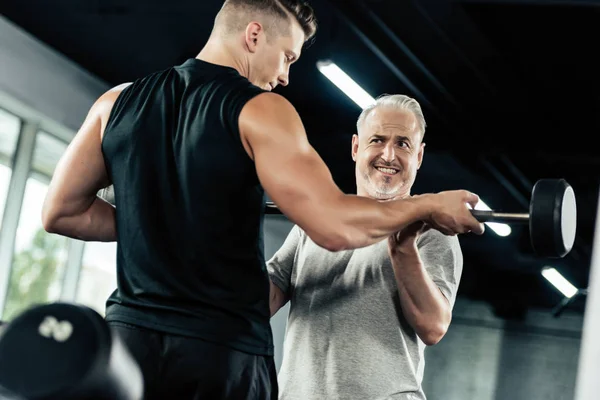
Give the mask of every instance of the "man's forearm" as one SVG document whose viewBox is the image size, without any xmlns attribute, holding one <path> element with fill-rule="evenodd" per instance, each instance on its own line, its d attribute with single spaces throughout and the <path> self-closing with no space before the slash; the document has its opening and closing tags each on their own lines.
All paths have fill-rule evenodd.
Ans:
<svg viewBox="0 0 600 400">
<path fill-rule="evenodd" d="M 425 344 L 432 345 L 438 342 L 444 335 L 450 323 L 451 315 L 449 303 L 427 272 L 420 258 L 418 251 L 416 247 L 405 252 L 397 252 L 392 258 L 392 264 L 398 288 L 401 306 L 404 316 Z"/>
<path fill-rule="evenodd" d="M 82 212 L 59 216 L 45 227 L 47 231 L 76 239 L 87 241 L 96 241 L 105 242 L 116 241 L 116 216 L 115 209 L 112 205 L 96 196 L 89 207 Z"/>
<path fill-rule="evenodd" d="M 379 242 L 395 232 L 417 221 L 428 219 L 432 208 L 431 203 L 426 196 L 383 202 L 364 197 L 351 195 L 342 195 L 339 201 L 331 202 L 327 208 L 319 210 L 310 217 L 319 222 L 319 229 L 309 230 L 310 226 L 304 229 L 313 240 L 319 240 L 319 235 L 338 238 L 338 244 L 326 248 L 336 251 L 364 247 Z"/>
</svg>

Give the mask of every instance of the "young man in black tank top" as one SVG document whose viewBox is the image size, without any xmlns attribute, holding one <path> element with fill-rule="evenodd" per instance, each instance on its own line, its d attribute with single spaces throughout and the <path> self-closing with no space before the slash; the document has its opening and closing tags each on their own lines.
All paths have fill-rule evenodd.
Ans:
<svg viewBox="0 0 600 400">
<path fill-rule="evenodd" d="M 268 399 L 278 397 L 269 316 L 269 283 L 263 252 L 262 229 L 265 190 L 292 221 L 299 225 L 317 244 L 332 251 L 368 246 L 421 219 L 447 235 L 468 232 L 483 233 L 483 226 L 469 213 L 466 203 L 476 206 L 477 195 L 460 190 L 386 202 L 345 194 L 336 186 L 326 165 L 309 144 L 298 113 L 285 98 L 270 92 L 278 85 L 288 85 L 290 66 L 299 58 L 304 43 L 313 36 L 317 27 L 312 9 L 300 0 L 227 0 L 217 17 L 211 37 L 196 58 L 108 91 L 96 102 L 57 167 L 44 204 L 43 223 L 47 231 L 87 241 L 117 241 L 117 289 L 107 301 L 106 320 L 122 336 L 144 373 L 146 398 Z M 114 185 L 116 208 L 97 197 L 96 192 L 110 184 Z"/>
</svg>

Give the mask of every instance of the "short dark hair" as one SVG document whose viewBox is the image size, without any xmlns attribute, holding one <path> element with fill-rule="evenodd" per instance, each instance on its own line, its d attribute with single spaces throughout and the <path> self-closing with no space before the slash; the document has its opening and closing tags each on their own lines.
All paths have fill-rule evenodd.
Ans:
<svg viewBox="0 0 600 400">
<path fill-rule="evenodd" d="M 317 28 L 317 19 L 314 11 L 307 1 L 299 0 L 226 0 L 223 7 L 225 9 L 231 7 L 244 9 L 248 11 L 275 16 L 275 17 L 287 20 L 292 16 L 297 21 L 303 30 L 305 35 L 305 41 L 310 40 L 316 34 Z"/>
</svg>

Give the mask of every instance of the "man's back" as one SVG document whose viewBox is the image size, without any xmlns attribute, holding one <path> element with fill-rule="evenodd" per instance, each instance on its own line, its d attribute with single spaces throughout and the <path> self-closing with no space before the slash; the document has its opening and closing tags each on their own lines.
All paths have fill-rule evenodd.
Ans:
<svg viewBox="0 0 600 400">
<path fill-rule="evenodd" d="M 253 163 L 245 151 L 239 135 L 238 116 L 246 102 L 264 91 L 252 85 L 234 69 L 207 63 L 197 59 L 191 59 L 180 66 L 161 71 L 139 80 L 123 90 L 114 105 L 104 133 L 102 147 L 108 172 L 115 189 L 118 243 L 117 266 L 119 288 L 107 302 L 107 320 L 124 322 L 175 334 L 189 335 L 220 343 L 255 354 L 272 354 L 272 341 L 269 323 L 268 284 L 263 253 L 262 232 L 264 193 L 259 183 Z"/>
</svg>

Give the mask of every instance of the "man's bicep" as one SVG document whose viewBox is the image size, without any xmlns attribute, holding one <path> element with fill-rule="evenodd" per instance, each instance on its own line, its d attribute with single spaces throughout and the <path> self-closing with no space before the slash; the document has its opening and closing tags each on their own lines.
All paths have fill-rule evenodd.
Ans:
<svg viewBox="0 0 600 400">
<path fill-rule="evenodd" d="M 289 298 L 279 286 L 277 286 L 271 279 L 270 284 L 270 292 L 269 301 L 270 315 L 272 316 L 276 314 L 287 302 Z"/>
<path fill-rule="evenodd" d="M 282 246 L 276 252 L 267 263 L 267 269 L 270 280 L 270 292 L 269 301 L 271 316 L 272 316 L 289 301 L 292 289 L 292 283 L 291 278 L 295 263 L 300 239 L 298 227 L 294 226 L 288 234 Z"/>
<path fill-rule="evenodd" d="M 92 201 L 98 191 L 110 184 L 101 149 L 101 137 L 102 121 L 100 113 L 94 108 L 99 106 L 94 104 L 86 119 L 60 159 L 54 172 L 48 193 L 47 200 L 52 206 L 57 207 L 60 203 L 61 213 L 68 214 L 79 212 L 84 207 L 89 206 L 88 202 Z"/>
<path fill-rule="evenodd" d="M 446 236 L 437 231 L 429 231 L 427 236 L 419 245 L 419 252 L 425 268 L 433 281 L 438 287 L 451 306 L 453 306 L 455 301 L 461 278 L 463 266 L 463 259 L 461 250 L 457 236 Z"/>
<path fill-rule="evenodd" d="M 287 235 L 282 245 L 268 261 L 267 264 L 267 270 L 271 280 L 283 293 L 287 299 L 291 291 L 291 277 L 295 264 L 298 248 L 299 250 L 300 239 L 299 228 L 295 225 Z"/>
<path fill-rule="evenodd" d="M 334 182 L 330 172 L 324 162 L 308 141 L 301 121 L 297 113 L 288 102 L 275 95 L 268 93 L 258 96 L 249 102 L 240 115 L 241 132 L 251 148 L 258 176 L 261 184 L 270 197 L 290 220 L 309 230 L 315 225 L 314 221 L 327 215 L 327 199 L 343 194 Z M 313 204 L 320 204 L 317 209 Z"/>
</svg>

